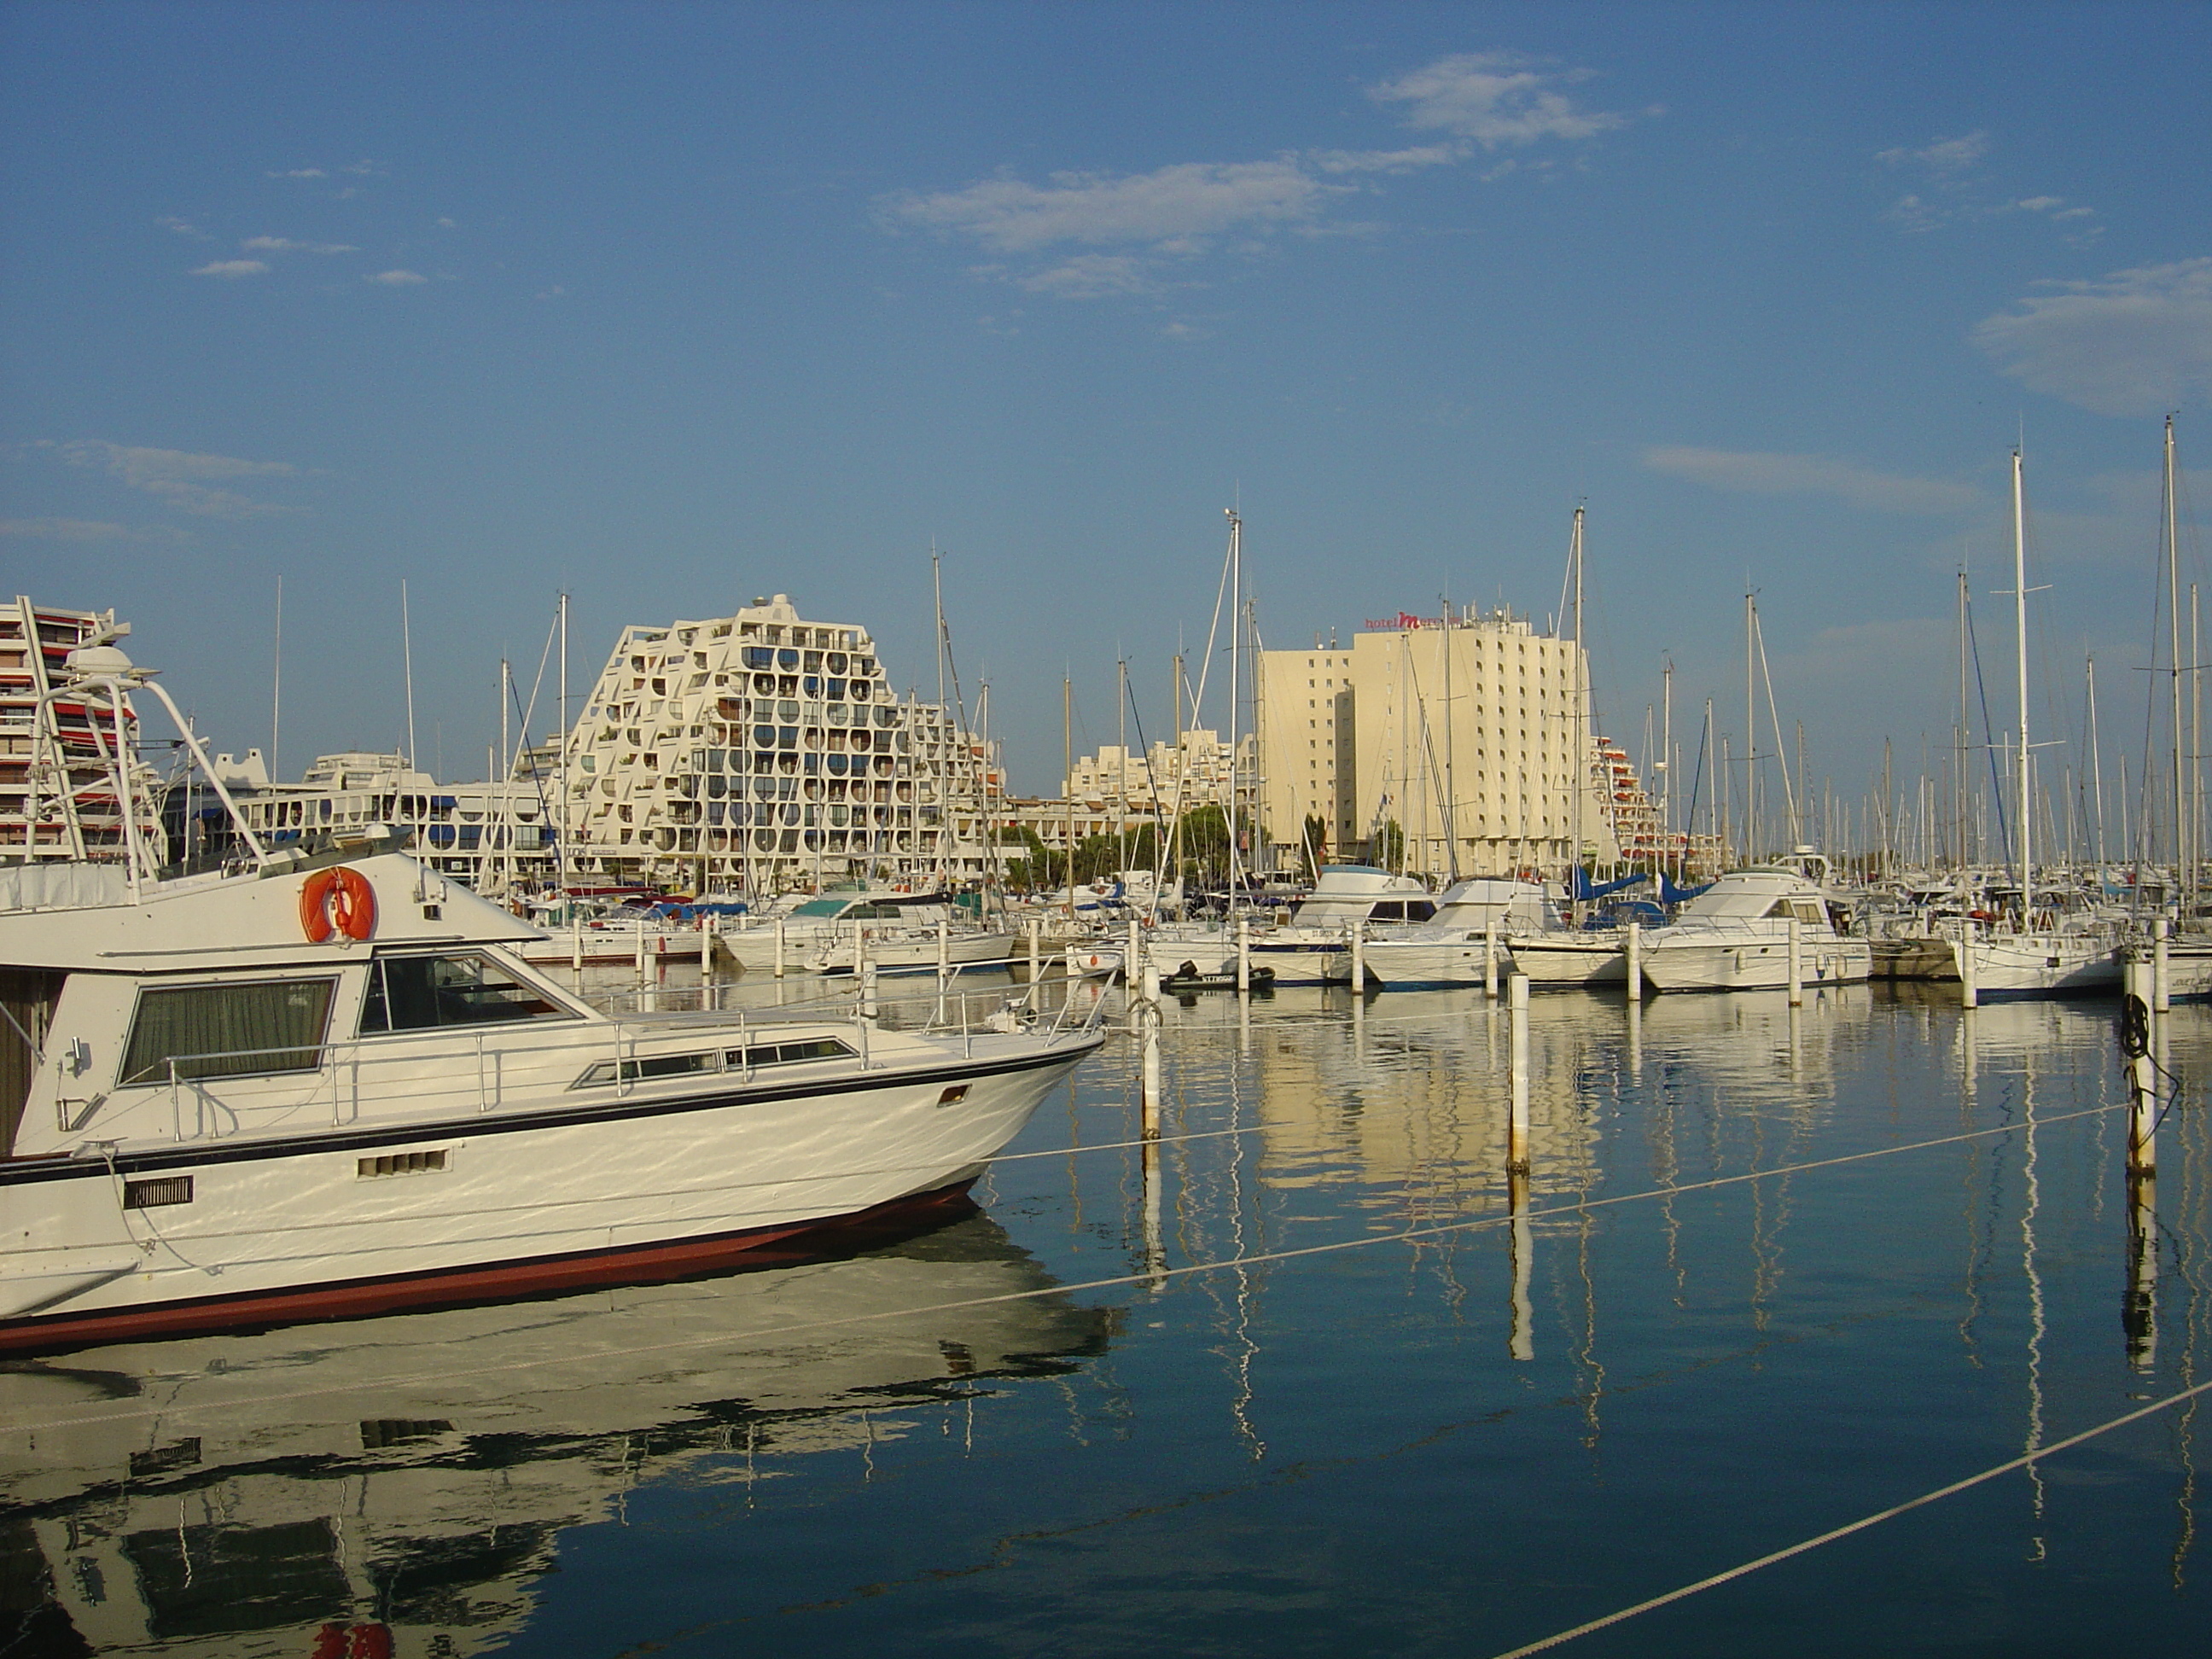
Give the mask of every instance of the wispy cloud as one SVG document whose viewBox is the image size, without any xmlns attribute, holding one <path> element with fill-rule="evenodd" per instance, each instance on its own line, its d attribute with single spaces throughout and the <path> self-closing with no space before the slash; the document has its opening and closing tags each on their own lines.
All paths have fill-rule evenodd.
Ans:
<svg viewBox="0 0 2212 1659">
<path fill-rule="evenodd" d="M 144 532 L 118 523 L 64 518 L 41 518 L 0 520 L 0 537 L 83 544 L 143 539 Z"/>
<path fill-rule="evenodd" d="M 1156 294 L 1165 286 L 1152 274 L 1143 260 L 1125 255 L 1081 254 L 1038 273 L 1016 279 L 1018 286 L 1028 291 L 1067 299 L 1091 299 L 1118 295 Z"/>
<path fill-rule="evenodd" d="M 1958 137 L 1939 138 L 1925 148 L 1893 148 L 1876 152 L 1875 160 L 1891 168 L 1920 172 L 1922 187 L 1897 197 L 1881 216 L 1906 232 L 1928 234 L 1954 223 L 1990 220 L 2021 213 L 2039 216 L 2065 228 L 2066 240 L 2084 246 L 2103 234 L 2094 210 L 2050 193 L 1993 199 L 1978 167 L 1990 153 L 1994 143 L 1988 131 L 1978 130 Z"/>
<path fill-rule="evenodd" d="M 1992 140 L 1987 130 L 1979 130 L 1955 138 L 1938 138 L 1924 149 L 1893 148 L 1876 153 L 1875 160 L 1892 167 L 1917 166 L 1939 176 L 1952 177 L 1978 163 L 1990 150 Z"/>
<path fill-rule="evenodd" d="M 428 283 L 428 278 L 410 270 L 396 268 L 380 272 L 366 275 L 363 280 L 374 283 L 389 286 L 409 286 Z"/>
<path fill-rule="evenodd" d="M 1839 695 L 1850 708 L 1860 705 L 1868 685 L 1942 682 L 1942 672 L 1956 641 L 1955 625 L 1948 619 L 1905 617 L 1846 623 L 1820 629 L 1795 649 L 1779 653 L 1775 659 L 1776 677 L 1791 685 L 1798 696 Z"/>
<path fill-rule="evenodd" d="M 2114 271 L 2097 280 L 2045 283 L 2010 310 L 1985 319 L 1972 330 L 1972 339 L 2007 374 L 2033 388 L 2096 412 L 2116 416 L 2154 416 L 2191 397 L 2212 396 L 2212 257 Z"/>
<path fill-rule="evenodd" d="M 1238 163 L 1182 163 L 1134 175 L 1057 173 L 1042 186 L 1004 174 L 956 191 L 895 198 L 886 205 L 895 222 L 968 236 L 998 252 L 1025 253 L 1058 243 L 1155 242 L 1308 222 L 1319 215 L 1331 197 L 1351 188 L 1322 184 L 1288 158 Z"/>
<path fill-rule="evenodd" d="M 1417 130 L 1446 131 L 1488 147 L 1528 144 L 1545 138 L 1581 140 L 1626 125 L 1627 115 L 1578 107 L 1561 88 L 1591 77 L 1589 70 L 1549 68 L 1547 61 L 1509 52 L 1450 55 L 1401 77 L 1370 88 L 1370 95 L 1381 104 L 1401 106 L 1407 125 Z"/>
<path fill-rule="evenodd" d="M 273 179 L 319 179 L 329 177 L 327 170 L 318 167 L 305 167 L 294 169 L 269 171 L 264 176 Z"/>
<path fill-rule="evenodd" d="M 1332 174 L 1372 173 L 1406 173 L 1427 167 L 1455 164 L 1467 158 L 1468 148 L 1459 143 L 1421 146 L 1392 150 L 1328 150 L 1311 152 L 1312 163 L 1322 172 Z"/>
<path fill-rule="evenodd" d="M 1975 511 L 1987 505 L 1987 498 L 1974 486 L 1955 482 L 1881 473 L 1846 460 L 1817 455 L 1727 451 L 1678 446 L 1647 448 L 1641 460 L 1648 469 L 1728 491 L 1772 495 L 1805 494 L 1832 496 L 1862 508 L 1912 514 L 1944 514 Z"/>
<path fill-rule="evenodd" d="M 195 276 L 233 279 L 266 274 L 270 268 L 265 262 L 257 259 L 242 258 L 239 259 L 216 261 L 193 270 L 189 273 Z"/>
<path fill-rule="evenodd" d="M 1446 135 L 1444 141 L 1391 148 L 1289 150 L 1262 161 L 1178 162 L 1139 173 L 1062 170 L 1037 184 L 1007 171 L 955 190 L 896 192 L 877 201 L 878 222 L 892 230 L 921 230 L 967 240 L 1015 263 L 970 268 L 973 275 L 1072 301 L 1157 295 L 1170 286 L 1171 264 L 1223 250 L 1252 252 L 1284 233 L 1310 236 L 1375 230 L 1330 216 L 1346 202 L 1378 191 L 1384 178 L 1464 163 L 1481 148 L 1586 139 L 1626 124 L 1627 116 L 1579 107 L 1562 88 L 1589 74 L 1505 53 L 1457 54 L 1369 88 L 1370 97 L 1416 131 Z M 1070 247 L 1123 251 L 1056 257 Z M 1024 270 L 1024 258 L 1048 262 Z"/>
<path fill-rule="evenodd" d="M 101 439 L 58 443 L 45 440 L 34 447 L 50 450 L 70 465 L 106 472 L 130 489 L 161 499 L 177 510 L 198 516 L 246 520 L 290 514 L 301 509 L 250 499 L 216 483 L 257 477 L 299 477 L 301 470 L 292 464 L 118 444 Z"/>
<path fill-rule="evenodd" d="M 165 216 L 155 221 L 156 224 L 174 233 L 194 240 L 212 240 L 207 234 L 188 221 L 178 216 Z"/>
<path fill-rule="evenodd" d="M 276 236 L 263 235 L 246 239 L 240 244 L 244 249 L 253 252 L 297 252 L 331 255 L 356 252 L 360 250 L 353 245 L 307 242 Z"/>
</svg>

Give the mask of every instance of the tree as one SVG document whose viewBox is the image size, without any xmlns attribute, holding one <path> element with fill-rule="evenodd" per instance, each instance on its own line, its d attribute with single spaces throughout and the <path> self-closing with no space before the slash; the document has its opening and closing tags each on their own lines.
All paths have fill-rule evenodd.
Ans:
<svg viewBox="0 0 2212 1659">
<path fill-rule="evenodd" d="M 1370 849 L 1370 860 L 1376 866 L 1388 870 L 1402 866 L 1405 845 L 1404 832 L 1395 818 L 1384 820 L 1373 839 Z"/>
<path fill-rule="evenodd" d="M 1308 815 L 1303 821 L 1301 830 L 1301 857 L 1310 881 L 1318 882 L 1321 866 L 1327 855 L 1328 842 L 1328 824 L 1326 819 L 1317 815 Z"/>
</svg>

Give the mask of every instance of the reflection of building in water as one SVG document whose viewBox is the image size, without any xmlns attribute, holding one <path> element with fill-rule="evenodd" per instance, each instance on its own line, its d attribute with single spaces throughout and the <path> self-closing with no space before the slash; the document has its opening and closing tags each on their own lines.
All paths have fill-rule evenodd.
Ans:
<svg viewBox="0 0 2212 1659">
<path fill-rule="evenodd" d="M 954 1404 L 977 1377 L 1054 1375 L 1105 1351 L 1113 1316 L 1052 1296 L 931 1311 L 941 1304 L 1048 1288 L 1045 1273 L 986 1217 L 975 1216 L 933 1234 L 854 1259 L 558 1300 L 72 1353 L 1 1373 L 0 1615 L 46 1652 L 112 1652 L 160 1644 L 164 1655 L 227 1659 L 250 1632 L 286 1654 L 386 1652 L 404 1659 L 475 1654 L 505 1644 L 527 1624 L 563 1530 L 606 1519 L 633 1487 L 680 1469 L 690 1481 L 744 1483 L 804 1475 L 809 1459 L 897 1440 L 912 1426 L 901 1414 Z"/>
<path fill-rule="evenodd" d="M 1409 1223 L 1443 1221 L 1503 1206 L 1508 1104 L 1507 1015 L 1502 1000 L 1489 1008 L 1462 993 L 1408 993 L 1399 999 L 1408 1018 L 1371 1012 L 1358 1024 L 1301 1024 L 1294 1035 L 1255 1045 L 1265 1151 L 1261 1178 L 1277 1188 L 1335 1185 L 1352 1178 L 1403 1194 Z M 1532 1029 L 1531 1149 L 1535 1194 L 1576 1190 L 1593 1177 L 1598 1142 L 1595 1118 L 1579 1104 L 1579 1094 L 1608 1034 L 1617 1042 L 1620 1006 L 1577 997 L 1574 1019 L 1549 1020 Z M 1438 1018 L 1432 1011 L 1449 1007 L 1456 1016 Z"/>
<path fill-rule="evenodd" d="M 1309 1023 L 1254 1042 L 1266 1152 L 1261 1177 L 1276 1189 L 1333 1186 L 1354 1179 L 1399 1195 L 1411 1225 L 1504 1209 L 1509 1103 L 1509 1017 L 1504 999 L 1487 1006 L 1477 994 L 1407 993 L 1370 1006 L 1361 1022 Z M 1530 1013 L 1530 1197 L 1540 1210 L 1607 1182 L 1633 1185 L 1665 1178 L 1657 1170 L 1605 1168 L 1607 1115 L 1631 1101 L 1632 1076 L 1645 1067 L 1666 1066 L 1676 1086 L 1692 1085 L 1729 1119 L 1782 1118 L 1805 1128 L 1833 1103 L 1840 1052 L 1870 1011 L 1865 987 L 1816 997 L 1793 1015 L 1783 993 L 1659 998 L 1632 1012 L 1622 1000 L 1577 994 L 1533 998 Z M 1631 1109 L 1647 1112 L 1660 1097 L 1648 1089 Z"/>
</svg>

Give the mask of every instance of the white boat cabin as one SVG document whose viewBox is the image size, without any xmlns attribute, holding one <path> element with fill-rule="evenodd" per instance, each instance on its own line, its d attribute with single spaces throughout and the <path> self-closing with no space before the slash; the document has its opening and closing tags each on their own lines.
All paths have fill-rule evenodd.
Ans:
<svg viewBox="0 0 2212 1659">
<path fill-rule="evenodd" d="M 1339 927 L 1358 922 L 1425 923 L 1436 918 L 1437 907 L 1436 900 L 1418 879 L 1364 865 L 1325 865 L 1314 891 L 1292 909 L 1291 924 L 1303 927 Z"/>
</svg>

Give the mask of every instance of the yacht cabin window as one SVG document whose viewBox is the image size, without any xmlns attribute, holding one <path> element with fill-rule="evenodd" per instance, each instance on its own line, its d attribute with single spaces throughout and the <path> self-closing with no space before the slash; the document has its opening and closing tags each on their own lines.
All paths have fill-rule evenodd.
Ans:
<svg viewBox="0 0 2212 1659">
<path fill-rule="evenodd" d="M 1827 927 L 1827 918 L 1820 902 L 1815 899 L 1777 898 L 1765 915 L 1768 919 L 1788 920 L 1793 915 L 1804 926 L 1824 927 Z"/>
<path fill-rule="evenodd" d="M 362 1036 L 533 1019 L 572 1018 L 569 1012 L 483 957 L 473 953 L 447 956 L 397 956 L 374 959 L 361 1019 Z"/>
<path fill-rule="evenodd" d="M 166 1084 L 173 1075 L 183 1080 L 319 1070 L 335 979 L 318 978 L 231 982 L 145 988 L 138 994 L 118 1086 Z"/>
</svg>

